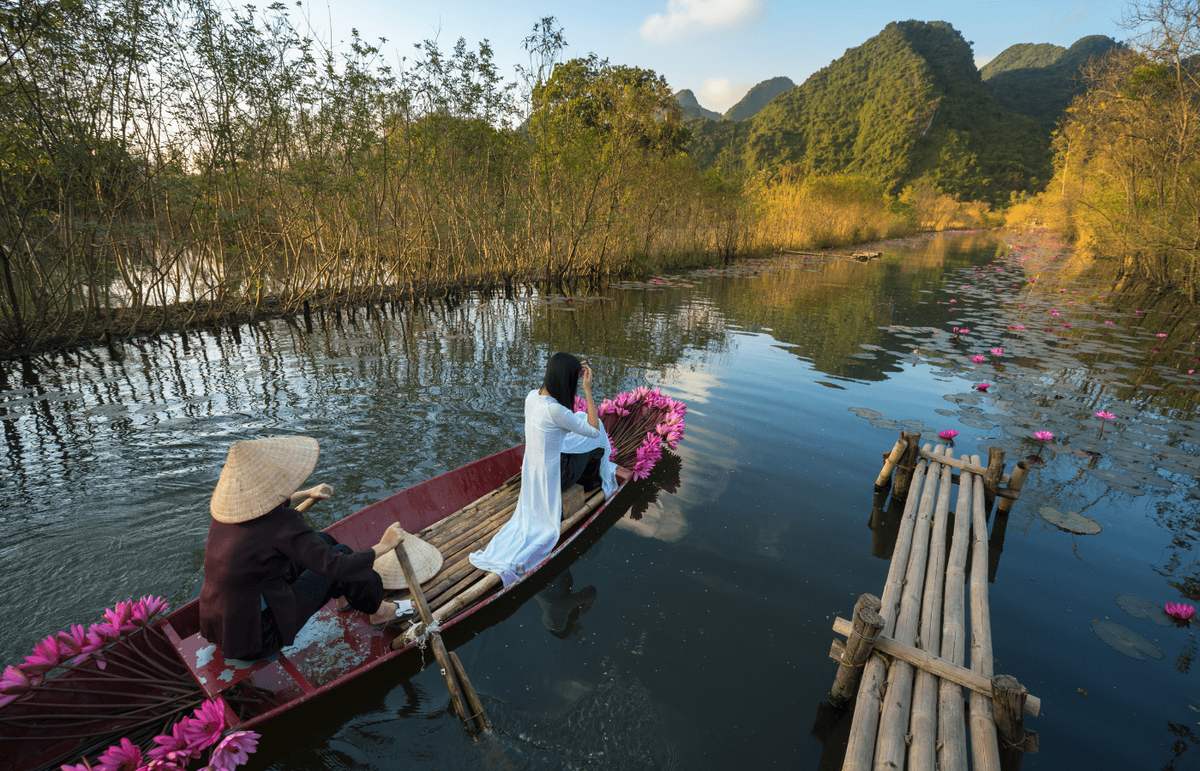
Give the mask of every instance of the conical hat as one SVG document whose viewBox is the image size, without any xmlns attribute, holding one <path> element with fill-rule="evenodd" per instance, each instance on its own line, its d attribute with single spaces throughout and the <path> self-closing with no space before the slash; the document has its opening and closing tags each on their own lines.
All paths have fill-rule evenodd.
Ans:
<svg viewBox="0 0 1200 771">
<path fill-rule="evenodd" d="M 274 436 L 260 439 L 239 441 L 232 444 L 211 500 L 211 514 L 218 522 L 234 524 L 249 521 L 267 513 L 289 498 L 315 469 L 319 453 L 318 441 L 310 437 L 298 436 Z"/>
<path fill-rule="evenodd" d="M 438 573 L 443 564 L 443 556 L 436 547 L 412 534 L 405 533 L 402 543 L 414 571 L 417 581 L 423 584 Z M 380 575 L 385 590 L 395 590 L 407 588 L 408 584 L 394 550 L 390 550 L 375 560 L 373 568 Z"/>
</svg>

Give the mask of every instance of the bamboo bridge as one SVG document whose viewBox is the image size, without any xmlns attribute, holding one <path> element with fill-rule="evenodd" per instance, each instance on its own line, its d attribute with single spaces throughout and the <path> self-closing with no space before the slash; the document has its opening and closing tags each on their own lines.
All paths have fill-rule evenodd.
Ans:
<svg viewBox="0 0 1200 771">
<path fill-rule="evenodd" d="M 833 631 L 845 639 L 834 639 L 829 655 L 839 663 L 828 702 L 837 709 L 854 703 L 842 770 L 895 769 L 956 771 L 971 768 L 981 771 L 1018 768 L 1023 753 L 1037 751 L 1037 734 L 1023 728 L 1024 715 L 1038 716 L 1041 704 L 1014 676 L 994 674 L 988 591 L 989 567 L 988 517 L 997 499 L 997 527 L 1018 497 L 1029 469 L 1019 461 L 1009 477 L 1004 474 L 1004 451 L 990 447 L 986 467 L 976 455 L 955 457 L 948 446 L 920 446 L 920 435 L 903 432 L 885 460 L 875 483 L 877 497 L 891 496 L 894 506 L 904 505 L 881 598 L 865 593 L 856 601 L 851 620 L 836 618 Z"/>
</svg>

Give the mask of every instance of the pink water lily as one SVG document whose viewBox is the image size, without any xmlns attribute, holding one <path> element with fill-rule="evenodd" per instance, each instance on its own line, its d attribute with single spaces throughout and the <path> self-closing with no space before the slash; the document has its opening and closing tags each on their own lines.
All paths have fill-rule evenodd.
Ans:
<svg viewBox="0 0 1200 771">
<path fill-rule="evenodd" d="M 1061 316 L 1061 313 L 1056 309 L 1052 309 L 1050 312 L 1050 316 L 1054 318 L 1057 318 Z"/>
<path fill-rule="evenodd" d="M 97 765 L 93 767 L 97 771 L 137 771 L 142 764 L 142 754 L 140 749 L 127 738 L 121 738 L 118 744 L 111 746 L 99 756 Z"/>
<path fill-rule="evenodd" d="M 955 304 L 957 303 L 957 299 L 953 298 L 950 298 L 948 302 L 951 304 Z"/>
<path fill-rule="evenodd" d="M 1051 442 L 1056 438 L 1053 432 L 1046 430 L 1040 430 L 1033 432 L 1032 437 L 1036 440 L 1043 443 Z"/>
<path fill-rule="evenodd" d="M 62 661 L 63 656 L 56 635 L 50 635 L 35 644 L 32 654 L 26 657 L 20 668 L 27 673 L 41 674 L 54 668 Z"/>
<path fill-rule="evenodd" d="M 1019 323 L 1013 324 L 1008 326 L 1008 329 L 1014 331 L 1023 331 L 1027 328 L 1025 325 Z"/>
<path fill-rule="evenodd" d="M 940 430 L 938 434 L 939 438 L 946 441 L 953 441 L 955 437 L 959 435 L 959 431 L 952 429 Z"/>
<path fill-rule="evenodd" d="M 1190 620 L 1195 614 L 1195 608 L 1192 604 L 1173 602 L 1166 602 L 1164 605 L 1164 610 L 1166 614 L 1179 621 L 1186 622 Z"/>
<path fill-rule="evenodd" d="M 247 762 L 250 755 L 256 752 L 260 735 L 253 731 L 238 731 L 227 735 L 213 751 L 210 757 L 208 766 L 211 771 L 232 771 Z"/>
<path fill-rule="evenodd" d="M 1115 321 L 1109 319 L 1104 321 L 1105 326 L 1115 326 Z"/>
<path fill-rule="evenodd" d="M 958 330 L 958 334 L 963 335 L 969 335 L 971 332 L 971 328 L 963 327 Z"/>
<path fill-rule="evenodd" d="M 1099 410 L 1094 413 L 1094 417 L 1095 417 L 1103 421 L 1108 421 L 1115 420 L 1117 416 L 1113 413 L 1109 411 L 1103 410 Z"/>
<path fill-rule="evenodd" d="M 974 387 L 975 390 L 986 393 L 992 385 L 987 382 L 979 382 Z"/>
<path fill-rule="evenodd" d="M 980 364 L 984 363 L 988 360 L 984 355 L 980 354 L 976 354 L 971 357 L 971 361 L 976 364 Z"/>
<path fill-rule="evenodd" d="M 1168 333 L 1166 332 L 1156 332 L 1155 337 L 1159 339 L 1163 339 L 1168 337 Z"/>
<path fill-rule="evenodd" d="M 1005 351 L 1003 347 L 994 347 L 990 349 L 991 355 L 995 357 L 1002 357 Z"/>
</svg>

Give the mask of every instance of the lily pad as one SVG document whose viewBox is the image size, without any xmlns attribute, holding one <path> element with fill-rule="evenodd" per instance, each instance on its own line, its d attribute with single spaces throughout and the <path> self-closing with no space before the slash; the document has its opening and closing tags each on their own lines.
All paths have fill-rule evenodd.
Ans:
<svg viewBox="0 0 1200 771">
<path fill-rule="evenodd" d="M 1051 506 L 1043 506 L 1039 511 L 1040 516 L 1046 521 L 1067 532 L 1080 535 L 1094 535 L 1100 533 L 1102 529 L 1098 522 L 1076 512 L 1061 512 Z"/>
<path fill-rule="evenodd" d="M 1138 660 L 1157 659 L 1163 659 L 1163 653 L 1154 643 L 1126 627 L 1111 621 L 1098 619 L 1093 619 L 1091 625 L 1093 632 L 1104 642 L 1119 653 Z"/>
<path fill-rule="evenodd" d="M 1116 604 L 1128 614 L 1137 618 L 1147 619 L 1161 626 L 1169 626 L 1173 624 L 1164 611 L 1162 605 L 1151 600 L 1131 594 L 1124 593 L 1116 596 Z"/>
</svg>

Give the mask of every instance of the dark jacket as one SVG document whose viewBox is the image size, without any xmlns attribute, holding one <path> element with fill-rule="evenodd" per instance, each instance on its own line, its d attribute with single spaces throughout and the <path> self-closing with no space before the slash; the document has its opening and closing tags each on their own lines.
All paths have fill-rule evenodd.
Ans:
<svg viewBox="0 0 1200 771">
<path fill-rule="evenodd" d="M 200 632 L 206 639 L 220 646 L 224 656 L 236 658 L 254 658 L 263 648 L 262 599 L 273 615 L 282 645 L 290 645 L 307 618 L 298 618 L 296 600 L 289 580 L 294 580 L 299 568 L 309 569 L 337 583 L 374 582 L 382 600 L 382 584 L 372 568 L 375 557 L 373 550 L 341 553 L 308 526 L 301 514 L 283 503 L 264 516 L 234 525 L 211 520 L 205 556 L 205 575 L 199 602 Z"/>
</svg>

